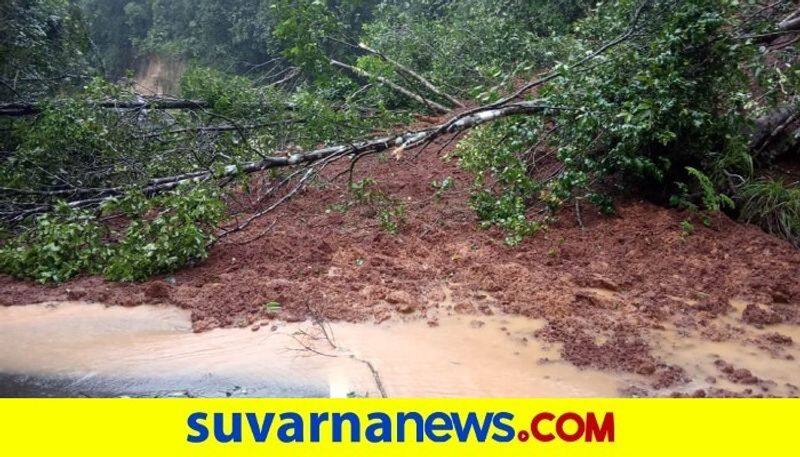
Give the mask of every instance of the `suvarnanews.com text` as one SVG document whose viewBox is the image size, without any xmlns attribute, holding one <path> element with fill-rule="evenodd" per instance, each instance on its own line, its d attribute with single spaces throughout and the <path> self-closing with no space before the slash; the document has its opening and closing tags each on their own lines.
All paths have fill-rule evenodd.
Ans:
<svg viewBox="0 0 800 457">
<path fill-rule="evenodd" d="M 302 414 L 294 412 L 194 412 L 187 417 L 188 432 L 186 438 L 189 443 L 215 442 L 219 443 L 264 442 L 296 443 L 341 442 L 397 443 L 410 442 L 484 442 L 509 443 L 515 440 L 521 441 L 549 442 L 553 441 L 611 443 L 615 441 L 614 413 L 576 412 L 557 413 L 545 412 L 533 413 L 523 427 L 516 427 L 516 416 L 510 412 L 464 413 L 439 411 L 428 413 L 409 412 L 385 413 L 376 411 L 368 413 L 340 412 L 314 412 Z"/>
</svg>

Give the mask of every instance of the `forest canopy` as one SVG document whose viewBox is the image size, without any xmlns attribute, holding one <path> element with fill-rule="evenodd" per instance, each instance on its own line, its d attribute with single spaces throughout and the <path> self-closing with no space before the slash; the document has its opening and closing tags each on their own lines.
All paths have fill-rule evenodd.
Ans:
<svg viewBox="0 0 800 457">
<path fill-rule="evenodd" d="M 457 144 L 450 157 L 475 178 L 468 198 L 481 225 L 501 227 L 510 246 L 538 233 L 571 208 L 613 213 L 616 197 L 637 194 L 659 204 L 682 208 L 702 224 L 721 211 L 800 245 L 800 188 L 785 171 L 797 165 L 800 10 L 796 1 L 674 0 L 501 0 L 6 0 L 0 9 L 0 272 L 56 283 L 86 272 L 122 281 L 141 280 L 203 260 L 215 242 L 271 213 L 333 167 L 355 195 L 376 205 L 380 226 L 391 234 L 403 230 L 403 209 L 389 197 L 370 192 L 370 178 L 355 182 L 352 171 L 364 157 L 407 151 L 421 152 L 441 138 Z M 140 75 L 154 62 L 181 62 L 173 91 L 143 89 Z"/>
</svg>

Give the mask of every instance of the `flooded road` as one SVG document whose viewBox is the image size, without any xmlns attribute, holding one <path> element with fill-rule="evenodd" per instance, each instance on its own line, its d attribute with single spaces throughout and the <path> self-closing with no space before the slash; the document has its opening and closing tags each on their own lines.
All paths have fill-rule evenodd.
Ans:
<svg viewBox="0 0 800 457">
<path fill-rule="evenodd" d="M 334 365 L 320 357 L 305 357 L 301 353 L 288 349 L 299 346 L 284 328 L 279 331 L 254 332 L 248 329 L 218 330 L 201 334 L 192 333 L 188 313 L 175 308 L 150 306 L 127 308 L 77 303 L 59 303 L 0 309 L 0 372 L 5 374 L 5 383 L 16 387 L 0 387 L 7 395 L 40 384 L 42 396 L 59 395 L 65 390 L 75 396 L 206 396 L 313 397 L 346 396 L 351 390 L 373 381 L 357 362 L 343 360 Z"/>
<path fill-rule="evenodd" d="M 516 316 L 451 316 L 441 319 L 438 326 L 430 327 L 423 321 L 391 321 L 381 325 L 336 323 L 323 328 L 310 322 L 294 324 L 270 323 L 258 329 L 219 329 L 199 334 L 192 333 L 188 314 L 178 308 L 150 306 L 128 308 L 79 303 L 57 303 L 0 308 L 0 396 L 203 396 L 312 397 L 381 396 L 381 389 L 389 397 L 604 397 L 615 396 L 627 380 L 611 373 L 580 369 L 558 359 L 559 348 L 538 342 L 532 334 L 544 323 Z"/>
</svg>

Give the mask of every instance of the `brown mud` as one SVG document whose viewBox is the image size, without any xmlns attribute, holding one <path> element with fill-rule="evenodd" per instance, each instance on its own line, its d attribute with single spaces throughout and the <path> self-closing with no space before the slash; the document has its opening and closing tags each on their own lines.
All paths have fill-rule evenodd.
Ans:
<svg viewBox="0 0 800 457">
<path fill-rule="evenodd" d="M 96 277 L 80 278 L 59 286 L 43 286 L 0 276 L 0 305 L 75 300 L 130 306 L 145 304 L 172 304 L 189 311 L 194 331 L 202 332 L 220 327 L 264 326 L 274 319 L 293 323 L 309 318 L 349 322 L 375 322 L 414 318 L 435 327 L 444 314 L 482 316 L 500 312 L 545 321 L 536 336 L 543 341 L 561 345 L 561 356 L 576 366 L 645 377 L 648 383 L 625 392 L 630 395 L 687 395 L 686 387 L 698 386 L 688 394 L 719 396 L 797 395 L 800 367 L 795 359 L 800 338 L 800 250 L 756 228 L 719 216 L 708 228 L 695 221 L 692 235 L 683 234 L 680 223 L 690 215 L 633 199 L 618 201 L 616 217 L 604 217 L 586 205 L 579 224 L 573 211 L 565 211 L 556 225 L 515 247 L 507 247 L 498 230 L 481 230 L 467 201 L 471 178 L 454 163 L 440 160 L 453 147 L 442 140 L 414 159 L 415 151 L 399 158 L 389 155 L 359 161 L 356 178 L 373 177 L 381 191 L 405 204 L 406 221 L 396 236 L 381 230 L 374 208 L 360 204 L 346 205 L 350 199 L 344 180 L 317 182 L 271 215 L 213 247 L 209 259 L 194 267 L 140 284 L 115 284 Z M 757 370 L 763 360 L 780 364 L 788 375 L 773 379 Z M 452 177 L 456 188 L 438 194 L 430 183 Z M 279 312 L 264 305 L 279 302 Z M 739 361 L 735 354 L 756 354 Z"/>
</svg>

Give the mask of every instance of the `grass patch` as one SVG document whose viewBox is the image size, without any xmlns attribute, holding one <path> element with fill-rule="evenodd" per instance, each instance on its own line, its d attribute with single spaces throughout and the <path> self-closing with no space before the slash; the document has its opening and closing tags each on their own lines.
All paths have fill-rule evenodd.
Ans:
<svg viewBox="0 0 800 457">
<path fill-rule="evenodd" d="M 741 200 L 740 209 L 741 220 L 758 225 L 767 232 L 787 239 L 796 246 L 800 247 L 800 188 L 796 183 L 788 185 L 782 180 L 761 179 L 748 183 L 739 190 L 738 196 Z"/>
</svg>

